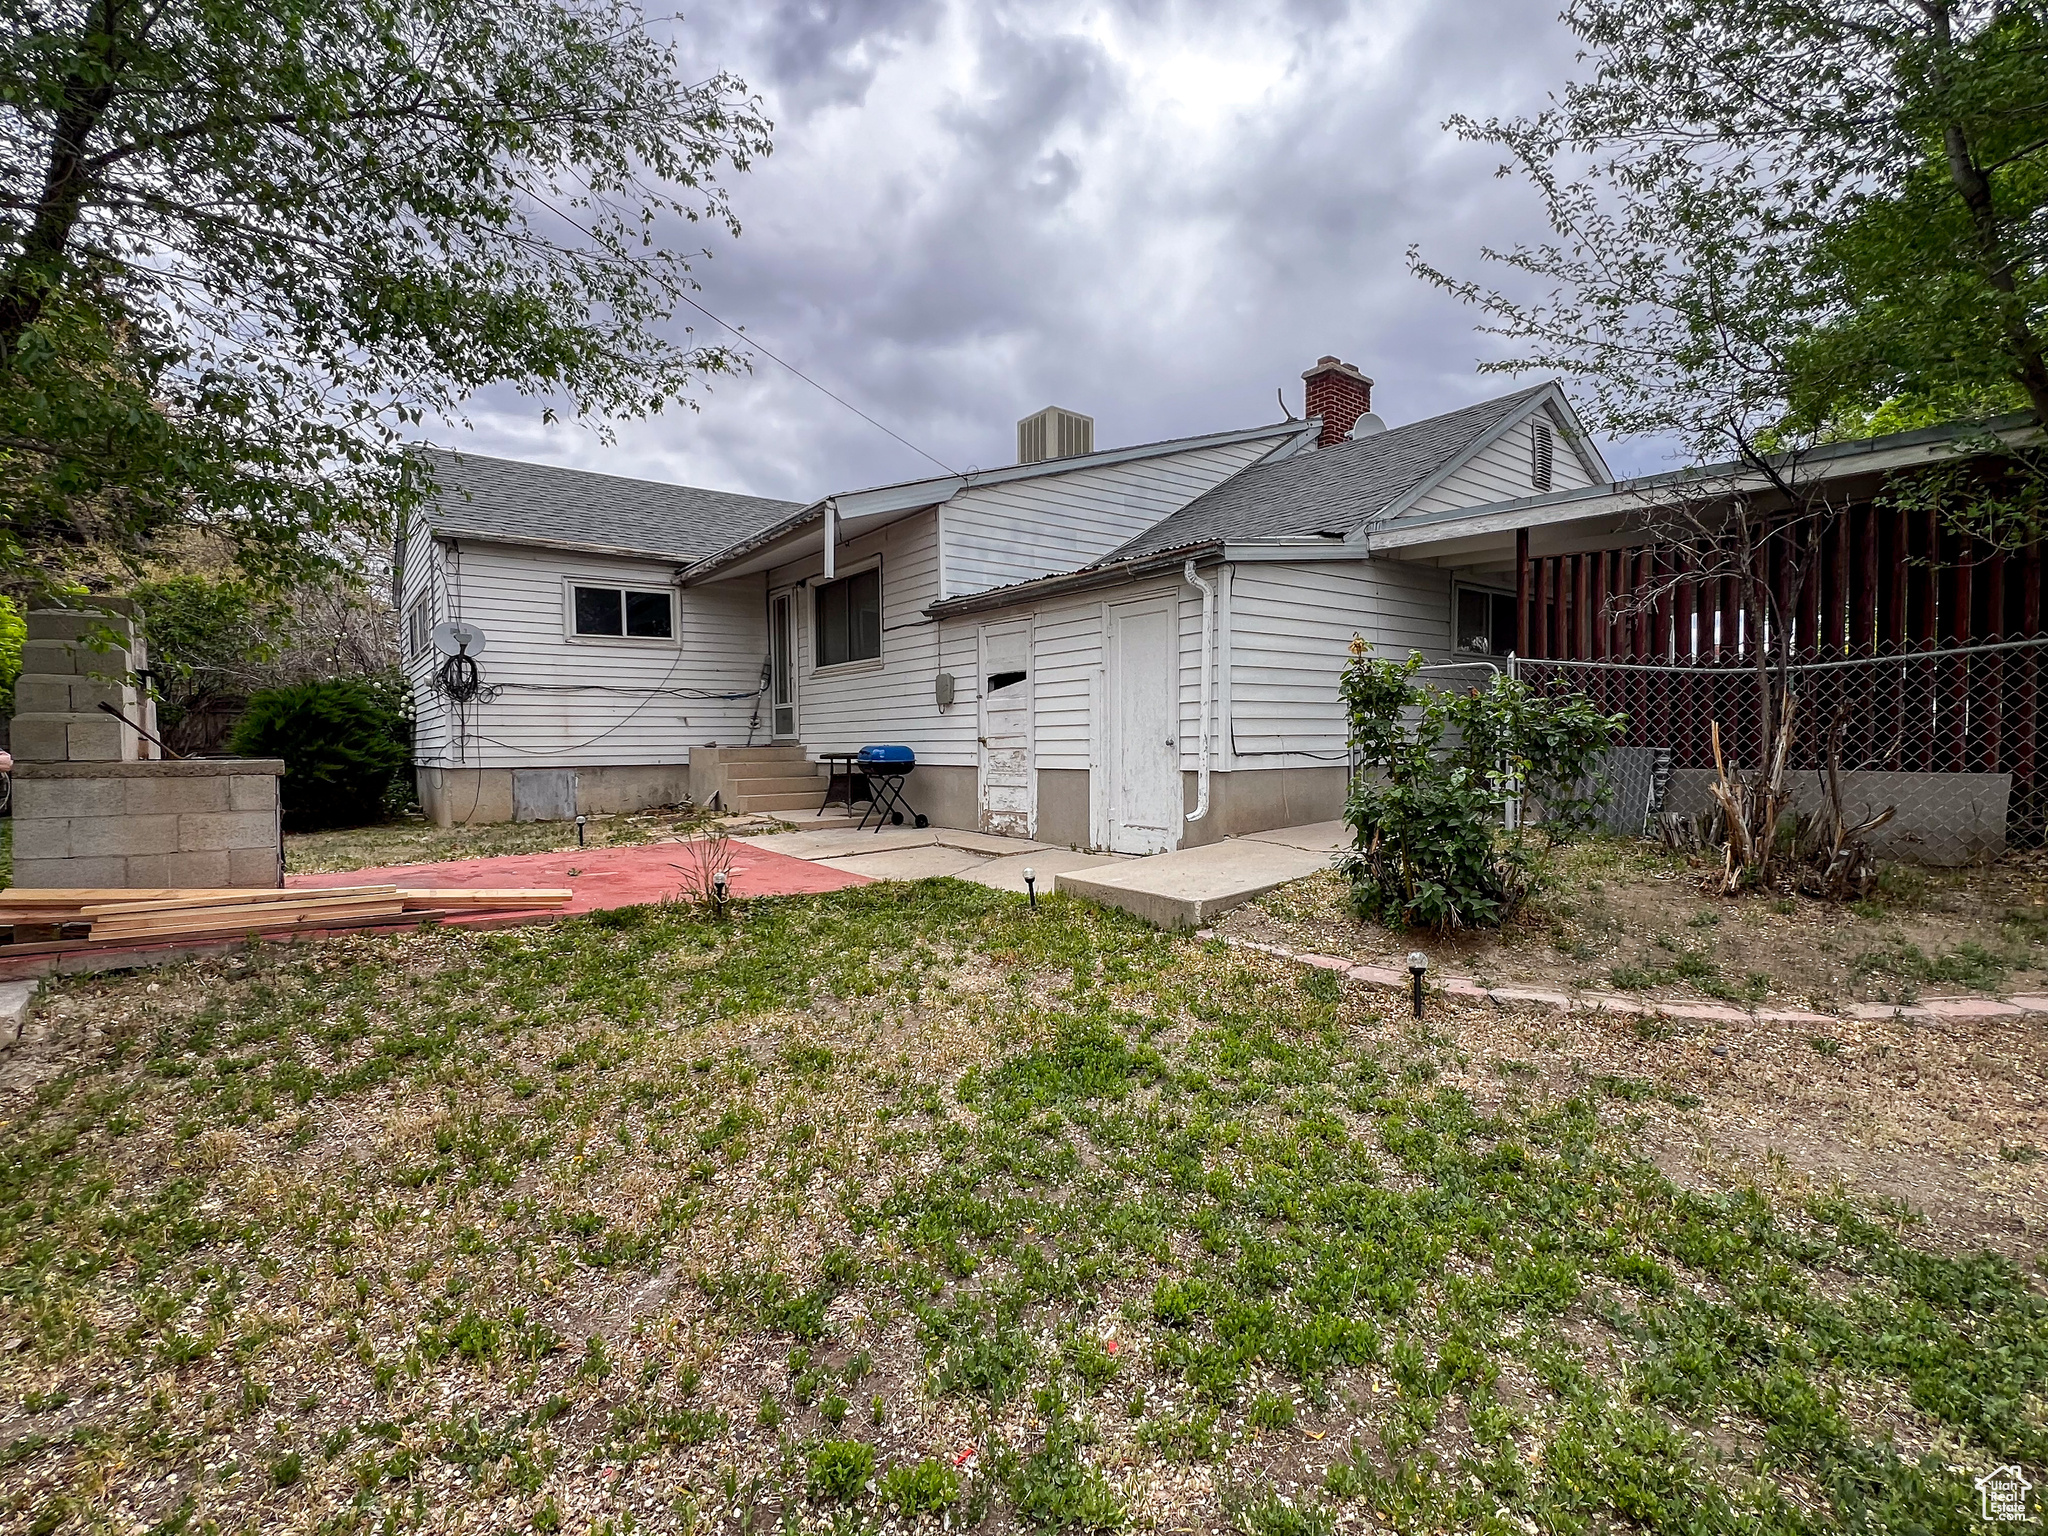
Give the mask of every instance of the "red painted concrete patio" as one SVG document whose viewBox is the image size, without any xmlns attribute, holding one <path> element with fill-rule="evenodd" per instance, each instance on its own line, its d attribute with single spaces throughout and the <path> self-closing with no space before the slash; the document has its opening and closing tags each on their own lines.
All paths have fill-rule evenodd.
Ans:
<svg viewBox="0 0 2048 1536">
<path fill-rule="evenodd" d="M 441 921 L 467 927 L 496 927 L 537 922 L 604 909 L 653 903 L 677 897 L 685 878 L 686 852 L 682 844 L 669 843 L 402 865 L 287 877 L 287 887 L 315 889 L 371 884 L 482 889 L 530 887 L 567 888 L 576 893 L 567 907 L 548 912 L 481 912 L 456 915 Z M 0 946 L 0 980 L 128 968 L 228 950 L 247 941 L 238 938 L 191 940 L 7 956 Z M 866 876 L 736 843 L 728 861 L 733 895 L 742 898 L 826 892 L 871 883 Z M 368 926 L 339 930 L 314 930 L 268 937 L 266 942 L 299 942 L 341 933 L 360 934 L 379 930 Z M 394 919 L 389 928 L 411 927 L 417 918 Z"/>
<path fill-rule="evenodd" d="M 567 888 L 576 892 L 564 915 L 671 900 L 679 894 L 689 862 L 684 844 L 662 844 L 504 856 L 289 876 L 285 884 L 293 888 L 326 888 L 368 884 L 396 884 L 402 887 L 456 887 L 490 889 L 525 887 Z M 735 842 L 729 860 L 732 894 L 740 898 L 826 892 L 869 883 L 866 877 Z M 507 921 L 506 914 L 479 913 L 447 919 L 465 925 Z"/>
</svg>

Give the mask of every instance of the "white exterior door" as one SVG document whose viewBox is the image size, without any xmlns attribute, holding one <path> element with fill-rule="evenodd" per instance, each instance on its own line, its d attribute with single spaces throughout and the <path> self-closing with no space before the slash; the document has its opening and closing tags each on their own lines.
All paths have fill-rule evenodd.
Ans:
<svg viewBox="0 0 2048 1536">
<path fill-rule="evenodd" d="M 794 739 L 798 733 L 797 690 L 797 670 L 795 664 L 794 594 L 782 590 L 769 597 L 769 685 L 771 710 L 771 736 L 775 741 Z"/>
<path fill-rule="evenodd" d="M 979 632 L 980 694 L 978 795 L 980 829 L 991 834 L 1030 837 L 1035 829 L 1035 794 L 1031 620 L 984 625 Z"/>
<path fill-rule="evenodd" d="M 1108 781 L 1110 848 L 1117 853 L 1146 854 L 1168 851 L 1178 846 L 1182 801 L 1178 736 L 1176 611 L 1171 599 L 1112 606 L 1108 611 L 1106 776 Z"/>
</svg>

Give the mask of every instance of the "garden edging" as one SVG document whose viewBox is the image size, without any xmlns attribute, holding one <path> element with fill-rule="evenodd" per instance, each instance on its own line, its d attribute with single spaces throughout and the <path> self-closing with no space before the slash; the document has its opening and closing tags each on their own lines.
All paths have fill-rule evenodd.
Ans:
<svg viewBox="0 0 2048 1536">
<path fill-rule="evenodd" d="M 2048 995 L 2017 995 L 2008 1000 L 1971 996 L 1933 998 L 1910 1004 L 1877 1003 L 1853 1005 L 1840 1015 L 1802 1009 L 1746 1009 L 1704 1000 L 1645 1000 L 1604 993 L 1569 993 L 1561 990 L 1523 987 L 1484 987 L 1470 976 L 1442 976 L 1427 981 L 1428 994 L 1505 1006 L 1526 1005 L 1552 1008 L 1557 1011 L 1603 1012 L 1708 1023 L 1757 1021 L 1822 1025 L 1895 1018 L 1958 1021 L 2048 1015 Z M 1413 986 L 1411 976 L 1404 970 L 1220 934 L 1207 928 L 1196 931 L 1195 937 L 1336 972 L 1367 985 L 1405 993 Z"/>
</svg>

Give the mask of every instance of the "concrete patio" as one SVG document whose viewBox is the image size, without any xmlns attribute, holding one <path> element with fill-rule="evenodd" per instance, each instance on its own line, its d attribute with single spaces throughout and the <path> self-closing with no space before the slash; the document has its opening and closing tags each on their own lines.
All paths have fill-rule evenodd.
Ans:
<svg viewBox="0 0 2048 1536">
<path fill-rule="evenodd" d="M 1328 866 L 1332 854 L 1349 840 L 1349 829 L 1341 822 L 1335 821 L 1252 834 L 1210 845 L 1136 859 L 1118 860 L 1112 868 L 1084 868 L 1058 874 L 1057 890 L 1119 908 L 1163 928 L 1194 928 L 1283 884 Z"/>
<path fill-rule="evenodd" d="M 1032 868 L 1042 894 L 1057 890 L 1122 909 L 1164 928 L 1195 927 L 1282 884 L 1322 869 L 1350 835 L 1340 821 L 1256 833 L 1197 848 L 1143 857 L 1084 852 L 1026 840 L 944 828 L 886 828 L 879 831 L 833 828 L 736 837 L 732 841 L 876 881 L 952 877 L 1020 893 L 1026 889 L 1022 870 Z"/>
<path fill-rule="evenodd" d="M 1018 893 L 1026 892 L 1023 870 L 1033 868 L 1040 892 L 1050 894 L 1056 874 L 1136 861 L 1111 855 L 1087 853 L 1028 840 L 946 828 L 915 829 L 890 827 L 862 832 L 850 826 L 733 837 L 736 843 L 873 880 L 910 880 L 948 876 Z"/>
</svg>

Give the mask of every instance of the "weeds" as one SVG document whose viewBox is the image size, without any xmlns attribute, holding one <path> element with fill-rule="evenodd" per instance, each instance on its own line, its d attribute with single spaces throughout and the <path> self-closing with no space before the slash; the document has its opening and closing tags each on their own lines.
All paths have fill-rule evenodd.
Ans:
<svg viewBox="0 0 2048 1536">
<path fill-rule="evenodd" d="M 1247 1536 L 1327 1536 L 1337 1523 L 1419 1529 L 1950 1527 L 1972 1496 L 1964 1466 L 2048 1461 L 2038 1407 L 2048 1376 L 2048 1304 L 2010 1263 L 1910 1247 L 1890 1212 L 1679 1187 L 1641 1156 L 1626 1126 L 1641 1104 L 1687 1097 L 1652 1077 L 1547 1078 L 1509 1060 L 1479 1066 L 1513 1090 L 1492 1108 L 1454 1085 L 1450 1054 L 1360 1013 L 1359 996 L 1057 898 L 1039 905 L 947 882 L 743 904 L 723 921 L 678 908 L 538 929 L 350 942 L 216 971 L 58 984 L 133 1020 L 122 1054 L 22 1102 L 0 1170 L 0 1329 L 19 1426 L 6 1448 L 9 1528 L 81 1523 L 72 1491 L 177 1479 L 190 1530 L 317 1524 L 337 1532 L 417 1529 L 428 1506 L 481 1528 L 600 1529 L 684 1485 L 705 1532 L 858 1531 L 886 1518 L 1104 1529 L 1140 1520 L 1146 1462 L 1240 1464 L 1267 1450 L 1329 1468 L 1316 1499 L 1254 1485 L 1229 1497 L 1226 1522 Z M 958 1443 L 913 1444 L 889 1467 L 847 1427 L 889 1419 L 892 1445 L 927 1422 L 970 1423 L 982 1457 L 963 1475 Z M 1942 1446 L 1941 1460 L 1905 1459 L 1843 1405 L 1901 1402 Z M 1359 1443 L 1332 1465 L 1296 1416 L 1341 1398 L 1370 1404 Z M 1754 1427 L 1718 1460 L 1697 1453 L 1701 1424 Z M 770 1362 L 771 1389 L 713 1356 L 735 1346 Z"/>
</svg>

